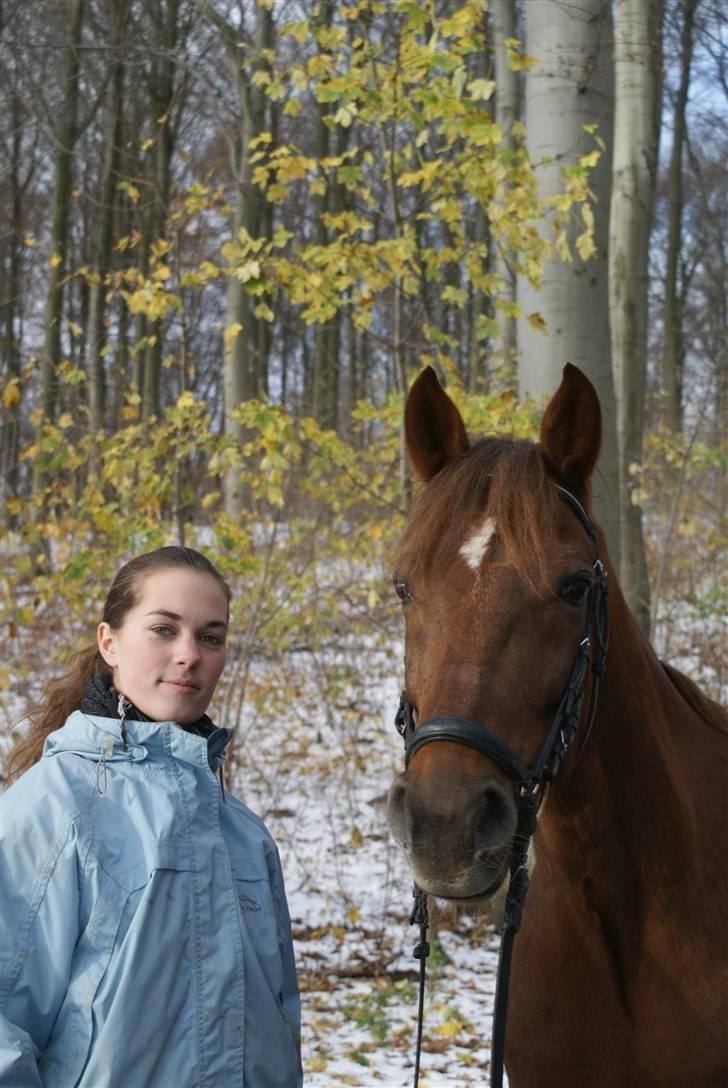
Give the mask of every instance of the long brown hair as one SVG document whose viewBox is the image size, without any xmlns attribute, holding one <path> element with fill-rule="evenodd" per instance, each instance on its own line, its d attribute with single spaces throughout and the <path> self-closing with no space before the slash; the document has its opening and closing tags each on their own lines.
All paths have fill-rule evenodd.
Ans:
<svg viewBox="0 0 728 1088">
<path fill-rule="evenodd" d="M 63 725 L 69 714 L 78 708 L 90 679 L 98 673 L 110 674 L 110 669 L 100 654 L 96 645 L 92 644 L 77 652 L 69 661 L 66 673 L 47 682 L 39 701 L 30 708 L 24 719 L 30 721 L 30 727 L 16 743 L 8 757 L 6 770 L 8 780 L 13 781 L 40 759 L 47 736 Z M 182 568 L 194 569 L 211 575 L 221 587 L 229 605 L 231 598 L 229 586 L 211 562 L 201 553 L 187 547 L 167 546 L 136 557 L 123 566 L 116 575 L 105 603 L 101 620 L 109 624 L 111 630 L 119 630 L 129 612 L 140 601 L 142 580 L 149 574 L 159 569 Z"/>
</svg>

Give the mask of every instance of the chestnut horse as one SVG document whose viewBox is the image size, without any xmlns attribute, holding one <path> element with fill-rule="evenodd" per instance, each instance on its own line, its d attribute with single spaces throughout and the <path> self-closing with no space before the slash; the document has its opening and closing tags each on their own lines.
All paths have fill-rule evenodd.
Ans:
<svg viewBox="0 0 728 1088">
<path fill-rule="evenodd" d="M 657 659 L 626 605 L 609 562 L 602 531 L 591 540 L 590 481 L 600 451 L 600 407 L 594 388 L 578 369 L 569 365 L 543 419 L 540 445 L 497 436 L 470 444 L 460 414 L 429 367 L 411 388 L 405 411 L 406 440 L 413 467 L 426 485 L 416 500 L 397 561 L 394 583 L 406 616 L 406 698 L 413 709 L 413 736 L 434 721 L 462 721 L 499 739 L 516 767 L 532 768 L 552 727 L 592 621 L 589 603 L 602 559 L 608 575 L 611 638 L 591 733 L 587 729 L 595 673 L 586 671 L 575 741 L 564 754 L 542 807 L 534 838 L 535 866 L 512 963 L 505 1052 L 510 1088 L 726 1088 L 728 1084 L 728 718 L 691 681 Z M 437 737 L 417 748 L 390 791 L 389 818 L 394 836 L 406 851 L 414 879 L 425 892 L 454 902 L 489 898 L 506 877 L 519 813 L 519 784 L 504 762 L 464 743 Z"/>
</svg>

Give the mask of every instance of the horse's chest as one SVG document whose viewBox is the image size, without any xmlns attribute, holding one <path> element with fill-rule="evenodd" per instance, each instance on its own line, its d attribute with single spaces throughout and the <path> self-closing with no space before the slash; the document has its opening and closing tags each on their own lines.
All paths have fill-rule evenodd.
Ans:
<svg viewBox="0 0 728 1088">
<path fill-rule="evenodd" d="M 719 997 L 720 985 L 712 989 L 705 973 L 686 970 L 681 984 L 644 948 L 627 951 L 597 916 L 575 917 L 567 906 L 555 914 L 532 912 L 515 944 L 507 1032 L 507 1066 L 511 1088 L 551 1088 L 555 1084 L 594 1088 L 724 1088 L 728 1083 L 728 1030 L 716 1028 L 718 1021 L 708 1006 Z"/>
</svg>

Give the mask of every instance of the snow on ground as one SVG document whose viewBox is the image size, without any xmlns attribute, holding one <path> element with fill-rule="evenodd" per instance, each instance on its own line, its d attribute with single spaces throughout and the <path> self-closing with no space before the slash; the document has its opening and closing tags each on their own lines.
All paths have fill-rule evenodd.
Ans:
<svg viewBox="0 0 728 1088">
<path fill-rule="evenodd" d="M 402 851 L 391 841 L 386 822 L 386 790 L 402 764 L 402 743 L 392 724 L 399 696 L 399 658 L 373 654 L 361 666 L 372 678 L 367 694 L 370 712 L 347 727 L 324 713 L 293 723 L 261 726 L 251 715 L 241 723 L 233 789 L 264 819 L 278 842 L 286 879 L 302 994 L 304 1074 L 307 1088 L 326 1088 L 336 1085 L 405 1087 L 412 1084 L 416 1027 L 418 962 L 412 956 L 418 930 L 409 924 L 413 886 Z M 487 1081 L 498 939 L 486 924 L 461 916 L 438 922 L 429 961 L 421 1078 L 421 1087 L 481 1085 Z"/>
</svg>

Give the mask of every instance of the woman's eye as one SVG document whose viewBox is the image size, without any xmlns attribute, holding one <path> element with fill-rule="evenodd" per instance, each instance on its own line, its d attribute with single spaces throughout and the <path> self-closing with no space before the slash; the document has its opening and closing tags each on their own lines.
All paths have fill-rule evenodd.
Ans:
<svg viewBox="0 0 728 1088">
<path fill-rule="evenodd" d="M 591 588 L 591 581 L 585 577 L 577 577 L 567 581 L 559 588 L 559 595 L 561 599 L 568 603 L 576 606 L 582 604 L 585 600 Z"/>
<path fill-rule="evenodd" d="M 404 605 L 408 603 L 412 600 L 413 593 L 411 584 L 408 578 L 404 577 L 395 577 L 393 583 L 396 595 Z"/>
<path fill-rule="evenodd" d="M 165 625 L 158 625 L 151 628 L 152 632 L 156 634 L 161 636 L 165 636 L 172 633 L 172 629 Z"/>
<path fill-rule="evenodd" d="M 206 634 L 202 636 L 202 641 L 210 645 L 215 646 L 220 646 L 224 645 L 224 639 L 220 636 L 213 634 Z"/>
</svg>

